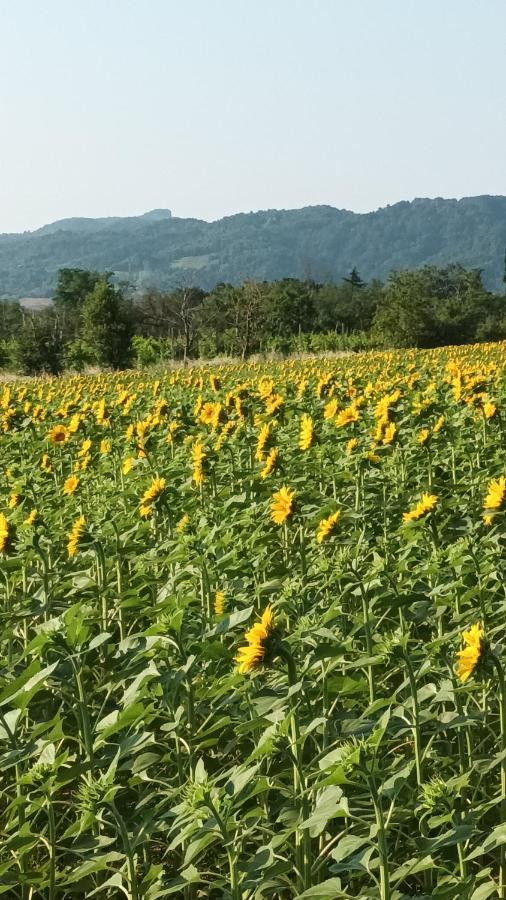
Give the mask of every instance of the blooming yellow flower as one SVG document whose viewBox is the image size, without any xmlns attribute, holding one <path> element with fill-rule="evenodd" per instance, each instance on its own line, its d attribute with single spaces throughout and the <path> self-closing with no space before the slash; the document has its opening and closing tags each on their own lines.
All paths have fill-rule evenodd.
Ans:
<svg viewBox="0 0 506 900">
<path fill-rule="evenodd" d="M 271 499 L 271 519 L 278 525 L 283 524 L 292 513 L 293 509 L 293 500 L 295 496 L 295 491 L 291 490 L 284 485 L 278 492 L 274 493 Z"/>
<path fill-rule="evenodd" d="M 156 501 L 162 494 L 166 486 L 166 480 L 157 476 L 152 480 L 151 484 L 141 497 L 139 509 L 139 514 L 144 518 L 149 517 L 152 513 L 153 507 Z"/>
<path fill-rule="evenodd" d="M 273 633 L 274 624 L 272 608 L 269 604 L 264 611 L 259 622 L 257 622 L 246 632 L 245 636 L 246 644 L 239 649 L 235 659 L 239 673 L 244 674 L 260 667 L 264 660 L 268 638 Z"/>
<path fill-rule="evenodd" d="M 383 435 L 381 439 L 383 445 L 387 445 L 392 443 L 396 435 L 397 431 L 397 427 L 395 422 L 389 422 L 385 427 Z"/>
<path fill-rule="evenodd" d="M 322 543 L 327 537 L 329 537 L 334 530 L 336 524 L 341 514 L 339 509 L 328 517 L 320 521 L 316 534 L 316 539 L 318 543 Z"/>
<path fill-rule="evenodd" d="M 19 500 L 19 494 L 14 492 L 9 496 L 8 506 L 10 509 L 14 509 L 18 506 Z"/>
<path fill-rule="evenodd" d="M 66 426 L 62 425 L 55 425 L 49 432 L 47 436 L 50 442 L 54 444 L 63 443 L 69 439 L 70 435 L 70 431 Z"/>
<path fill-rule="evenodd" d="M 417 441 L 420 445 L 424 445 L 427 441 L 430 435 L 430 432 L 428 428 L 425 428 L 421 429 L 417 436 Z"/>
<path fill-rule="evenodd" d="M 265 404 L 266 413 L 269 415 L 273 415 L 284 403 L 283 397 L 279 394 L 274 394 L 266 399 Z"/>
<path fill-rule="evenodd" d="M 102 439 L 100 443 L 100 453 L 101 455 L 105 455 L 109 453 L 111 449 L 111 444 L 110 440 L 106 439 Z"/>
<path fill-rule="evenodd" d="M 356 438 L 351 438 L 346 444 L 346 454 L 351 455 L 353 451 L 358 445 L 358 439 Z"/>
<path fill-rule="evenodd" d="M 79 485 L 79 478 L 74 475 L 70 475 L 65 481 L 63 488 L 63 493 L 66 495 L 70 495 L 74 493 Z"/>
<path fill-rule="evenodd" d="M 85 519 L 82 514 L 75 522 L 68 537 L 67 549 L 68 557 L 72 558 L 76 555 L 79 542 L 82 536 L 85 524 Z"/>
<path fill-rule="evenodd" d="M 340 411 L 337 416 L 335 420 L 336 427 L 343 427 L 351 423 L 358 421 L 359 417 L 359 412 L 356 406 L 352 404 L 348 407 Z"/>
<path fill-rule="evenodd" d="M 433 434 L 437 434 L 441 430 L 445 423 L 445 416 L 441 415 L 436 422 L 433 428 Z"/>
<path fill-rule="evenodd" d="M 220 417 L 222 412 L 222 404 L 219 402 L 205 402 L 200 410 L 199 421 L 203 424 L 210 425 L 214 430 L 217 428 L 220 421 Z"/>
<path fill-rule="evenodd" d="M 491 419 L 496 415 L 497 409 L 496 405 L 491 401 L 486 401 L 483 406 L 483 412 L 486 419 Z"/>
<path fill-rule="evenodd" d="M 299 439 L 299 449 L 304 451 L 310 448 L 313 442 L 314 434 L 314 428 L 312 419 L 310 415 L 304 414 L 301 420 Z"/>
<path fill-rule="evenodd" d="M 183 533 L 189 523 L 189 516 L 186 512 L 180 519 L 177 524 L 176 527 L 176 531 L 179 533 Z"/>
<path fill-rule="evenodd" d="M 204 474 L 203 467 L 206 453 L 202 444 L 200 441 L 196 441 L 193 445 L 192 450 L 192 457 L 193 467 L 192 480 L 197 487 L 202 484 L 204 480 Z"/>
<path fill-rule="evenodd" d="M 267 455 L 264 465 L 260 473 L 260 477 L 264 480 L 272 473 L 276 466 L 279 455 L 279 450 L 276 448 L 272 448 Z"/>
<path fill-rule="evenodd" d="M 488 486 L 488 491 L 484 501 L 483 508 L 486 510 L 495 510 L 500 509 L 503 504 L 506 494 L 506 477 L 502 475 L 499 479 L 491 481 Z"/>
<path fill-rule="evenodd" d="M 127 475 L 131 470 L 135 462 L 135 458 L 131 456 L 127 457 L 123 460 L 122 467 L 122 471 L 123 475 Z"/>
<path fill-rule="evenodd" d="M 92 443 L 91 439 L 85 439 L 82 443 L 82 444 L 78 452 L 78 457 L 82 457 L 87 455 L 88 454 L 90 449 L 91 449 Z"/>
<path fill-rule="evenodd" d="M 6 552 L 9 548 L 13 538 L 13 526 L 9 522 L 3 513 L 0 513 L 0 552 Z"/>
<path fill-rule="evenodd" d="M 424 516 L 427 513 L 433 510 L 437 504 L 438 499 L 436 495 L 431 495 L 427 493 L 423 493 L 420 500 L 413 509 L 403 514 L 403 521 L 406 523 L 417 520 Z"/>
<path fill-rule="evenodd" d="M 223 591 L 218 590 L 215 592 L 214 605 L 214 611 L 216 615 L 222 615 L 224 610 L 224 604 L 225 596 Z"/>
<path fill-rule="evenodd" d="M 29 514 L 24 521 L 24 525 L 29 526 L 33 525 L 38 516 L 38 511 L 37 509 L 33 509 Z"/>
<path fill-rule="evenodd" d="M 264 457 L 265 449 L 270 435 L 271 423 L 264 423 L 262 426 L 258 435 L 255 456 L 256 460 L 260 462 L 263 461 Z"/>
<path fill-rule="evenodd" d="M 484 632 L 480 623 L 474 623 L 468 631 L 463 632 L 462 637 L 465 645 L 463 649 L 457 652 L 457 675 L 462 684 L 472 675 L 482 655 Z"/>
<path fill-rule="evenodd" d="M 336 398 L 331 398 L 326 404 L 324 408 L 324 419 L 327 420 L 333 419 L 336 414 L 338 409 L 338 402 Z"/>
</svg>

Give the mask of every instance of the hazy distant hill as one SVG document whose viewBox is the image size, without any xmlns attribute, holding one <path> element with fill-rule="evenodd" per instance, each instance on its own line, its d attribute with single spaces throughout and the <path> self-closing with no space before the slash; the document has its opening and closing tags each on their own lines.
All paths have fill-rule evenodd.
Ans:
<svg viewBox="0 0 506 900">
<path fill-rule="evenodd" d="M 483 269 L 485 283 L 492 289 L 501 290 L 506 243 L 506 197 L 488 195 L 454 200 L 435 198 L 402 202 L 364 215 L 324 205 L 292 210 L 271 210 L 231 216 L 214 222 L 175 218 L 166 210 L 155 210 L 138 217 L 97 219 L 68 219 L 48 225 L 32 233 L 0 235 L 0 297 L 36 297 L 51 296 L 58 268 L 66 266 L 115 271 L 118 278 L 128 280 L 141 289 L 151 285 L 165 288 L 193 284 L 209 289 L 221 281 L 239 282 L 246 278 L 275 279 L 287 276 L 309 276 L 318 280 L 339 279 L 355 265 L 364 279 L 386 276 L 391 269 L 454 262 Z"/>
</svg>

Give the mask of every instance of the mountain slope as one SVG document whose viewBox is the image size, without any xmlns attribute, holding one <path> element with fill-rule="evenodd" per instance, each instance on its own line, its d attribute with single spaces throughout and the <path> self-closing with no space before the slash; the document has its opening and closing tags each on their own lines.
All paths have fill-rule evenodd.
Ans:
<svg viewBox="0 0 506 900">
<path fill-rule="evenodd" d="M 74 266 L 115 272 L 119 279 L 128 279 L 140 289 L 150 286 L 169 288 L 191 283 L 210 290 L 219 281 L 239 282 L 245 278 L 274 279 L 289 276 L 309 276 L 318 280 L 339 279 L 355 265 L 364 279 L 386 276 L 392 269 L 453 262 L 483 269 L 485 282 L 490 289 L 501 289 L 506 241 L 506 196 L 482 196 L 451 200 L 436 198 L 401 202 L 370 213 L 358 214 L 324 205 L 293 210 L 270 210 L 227 217 L 215 222 L 170 217 L 169 211 L 157 210 L 139 217 L 100 219 L 69 219 L 20 235 L 0 235 L 0 297 L 51 296 L 59 267 Z"/>
</svg>

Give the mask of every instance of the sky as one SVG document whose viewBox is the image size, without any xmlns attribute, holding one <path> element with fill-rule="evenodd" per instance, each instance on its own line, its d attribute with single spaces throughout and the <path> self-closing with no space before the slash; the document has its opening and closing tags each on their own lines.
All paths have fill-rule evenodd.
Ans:
<svg viewBox="0 0 506 900">
<path fill-rule="evenodd" d="M 506 0 L 139 0 L 0 0 L 0 232 L 31 230 L 51 221 L 70 216 L 136 215 L 153 208 L 169 207 L 176 216 L 211 220 L 238 212 L 326 204 L 362 212 L 415 197 L 506 194 Z"/>
</svg>

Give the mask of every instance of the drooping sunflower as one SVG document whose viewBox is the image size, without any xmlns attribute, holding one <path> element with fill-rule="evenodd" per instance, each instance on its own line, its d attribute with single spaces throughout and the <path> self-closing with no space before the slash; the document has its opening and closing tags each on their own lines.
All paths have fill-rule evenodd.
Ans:
<svg viewBox="0 0 506 900">
<path fill-rule="evenodd" d="M 432 511 L 437 504 L 438 500 L 437 496 L 426 493 L 423 493 L 419 502 L 410 510 L 402 515 L 404 523 L 408 523 L 412 521 L 415 521 L 421 518 L 427 513 Z"/>
<path fill-rule="evenodd" d="M 472 625 L 469 630 L 463 632 L 462 637 L 465 645 L 463 649 L 457 652 L 457 665 L 456 670 L 457 676 L 462 683 L 466 682 L 468 678 L 472 675 L 478 664 L 482 655 L 484 644 L 484 631 L 480 622 Z"/>
<path fill-rule="evenodd" d="M 235 659 L 239 673 L 245 674 L 259 668 L 262 664 L 265 658 L 268 641 L 274 630 L 274 619 L 271 605 L 268 605 L 264 611 L 259 621 L 254 624 L 245 634 L 246 644 L 239 649 Z"/>
<path fill-rule="evenodd" d="M 335 528 L 337 522 L 341 515 L 340 510 L 337 510 L 327 518 L 323 519 L 319 522 L 316 534 L 316 539 L 318 543 L 322 543 L 327 538 L 331 535 Z"/>
<path fill-rule="evenodd" d="M 280 525 L 284 523 L 291 515 L 293 511 L 293 502 L 295 495 L 295 491 L 291 490 L 284 485 L 280 490 L 274 493 L 271 499 L 271 518 L 275 524 Z"/>
</svg>

